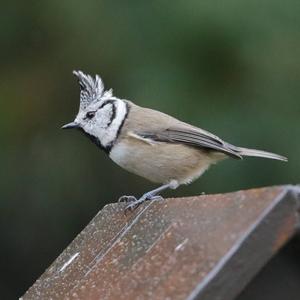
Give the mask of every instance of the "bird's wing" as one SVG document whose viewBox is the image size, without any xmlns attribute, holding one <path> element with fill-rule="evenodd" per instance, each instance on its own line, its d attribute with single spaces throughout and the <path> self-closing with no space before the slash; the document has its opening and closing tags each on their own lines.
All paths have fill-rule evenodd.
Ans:
<svg viewBox="0 0 300 300">
<path fill-rule="evenodd" d="M 129 101 L 130 111 L 128 119 L 124 126 L 124 132 L 133 132 L 135 134 L 148 141 L 154 141 L 174 143 L 179 143 L 203 149 L 218 151 L 226 154 L 235 158 L 242 158 L 238 151 L 237 147 L 234 146 L 227 143 L 218 137 L 209 132 L 178 120 L 161 112 L 146 108 L 139 107 Z"/>
<path fill-rule="evenodd" d="M 196 147 L 209 149 L 221 152 L 226 154 L 235 158 L 242 159 L 242 157 L 235 148 L 236 147 L 223 141 L 223 140 L 212 134 L 204 130 L 194 127 L 187 127 L 183 126 L 182 128 L 178 127 L 168 128 L 164 130 L 153 132 L 147 131 L 137 133 L 142 137 L 156 141 L 174 143 L 180 143 Z"/>
</svg>

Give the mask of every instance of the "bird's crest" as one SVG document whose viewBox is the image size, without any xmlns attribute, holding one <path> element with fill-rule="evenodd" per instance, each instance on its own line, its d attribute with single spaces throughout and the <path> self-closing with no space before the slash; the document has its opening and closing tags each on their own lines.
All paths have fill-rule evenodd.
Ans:
<svg viewBox="0 0 300 300">
<path fill-rule="evenodd" d="M 78 79 L 80 87 L 80 110 L 82 110 L 86 108 L 90 103 L 97 101 L 99 101 L 105 98 L 109 98 L 113 96 L 113 92 L 112 89 L 105 91 L 103 82 L 99 75 L 96 75 L 95 78 L 87 74 L 85 74 L 81 71 L 73 71 L 73 73 Z"/>
</svg>

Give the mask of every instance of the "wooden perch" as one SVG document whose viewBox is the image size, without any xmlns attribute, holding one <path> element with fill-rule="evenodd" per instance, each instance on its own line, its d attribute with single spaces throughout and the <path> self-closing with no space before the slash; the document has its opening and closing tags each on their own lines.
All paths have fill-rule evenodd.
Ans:
<svg viewBox="0 0 300 300">
<path fill-rule="evenodd" d="M 196 299 L 207 300 L 220 299 L 224 300 L 232 299 L 240 293 L 247 284 L 262 267 L 294 234 L 299 223 L 300 188 L 295 186 L 279 186 L 242 191 L 225 194 L 169 199 L 144 204 L 132 213 L 124 214 L 124 204 L 118 203 L 106 205 L 25 294 L 22 299 Z"/>
</svg>

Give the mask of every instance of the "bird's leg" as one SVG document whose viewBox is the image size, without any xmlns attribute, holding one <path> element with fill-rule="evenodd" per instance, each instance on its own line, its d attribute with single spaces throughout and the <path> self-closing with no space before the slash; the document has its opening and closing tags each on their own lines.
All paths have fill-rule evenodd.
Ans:
<svg viewBox="0 0 300 300">
<path fill-rule="evenodd" d="M 126 211 L 129 210 L 133 210 L 137 208 L 140 204 L 147 200 L 152 200 L 163 199 L 163 197 L 157 194 L 169 188 L 175 189 L 178 185 L 177 181 L 176 183 L 172 181 L 173 182 L 168 183 L 146 193 L 139 198 L 140 199 L 135 199 L 134 201 L 130 201 L 130 204 L 127 205 L 125 209 Z"/>
</svg>

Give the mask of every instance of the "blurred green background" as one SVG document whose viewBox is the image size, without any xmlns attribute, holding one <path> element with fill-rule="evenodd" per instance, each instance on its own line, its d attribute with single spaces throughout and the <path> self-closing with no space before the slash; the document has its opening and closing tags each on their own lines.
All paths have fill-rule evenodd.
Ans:
<svg viewBox="0 0 300 300">
<path fill-rule="evenodd" d="M 74 119 L 79 105 L 79 87 L 71 72 L 75 69 L 102 76 L 107 88 L 112 87 L 116 96 L 131 100 L 140 105 L 158 109 L 213 132 L 234 144 L 270 150 L 289 157 L 289 163 L 250 158 L 243 161 L 229 160 L 214 167 L 195 183 L 166 194 L 176 196 L 206 193 L 219 193 L 260 186 L 299 182 L 300 152 L 299 126 L 300 108 L 300 0 L 272 1 L 257 0 L 197 1 L 92 1 L 64 0 L 32 1 L 1 2 L 0 18 L 1 68 L 0 78 L 1 192 L 0 210 L 1 242 L 1 298 L 8 299 L 20 296 L 49 265 L 98 211 L 107 203 L 116 201 L 120 195 L 133 193 L 138 195 L 156 186 L 121 169 L 79 132 L 61 131 L 60 126 Z"/>
</svg>

